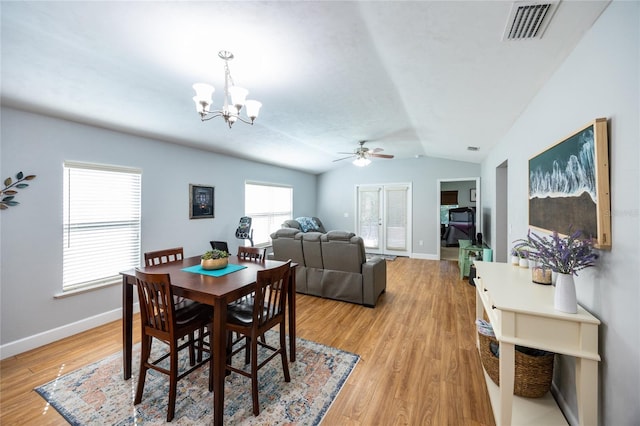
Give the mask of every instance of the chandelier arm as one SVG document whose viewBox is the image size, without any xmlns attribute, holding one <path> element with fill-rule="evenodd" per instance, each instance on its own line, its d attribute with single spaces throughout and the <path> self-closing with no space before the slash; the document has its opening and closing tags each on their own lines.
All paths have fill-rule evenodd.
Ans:
<svg viewBox="0 0 640 426">
<path fill-rule="evenodd" d="M 224 117 L 225 121 L 229 121 L 229 116 L 225 116 L 225 115 L 224 111 L 220 110 L 215 110 L 203 115 L 201 115 L 201 121 L 208 121 L 214 118 L 220 117 Z M 245 119 L 238 115 L 237 116 L 233 116 L 235 117 L 237 121 L 240 121 L 247 124 L 253 125 L 255 121 Z"/>
</svg>

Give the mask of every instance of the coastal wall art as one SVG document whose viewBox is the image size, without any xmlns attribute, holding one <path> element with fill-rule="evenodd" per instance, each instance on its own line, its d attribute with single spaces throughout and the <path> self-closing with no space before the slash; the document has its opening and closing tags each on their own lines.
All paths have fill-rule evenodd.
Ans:
<svg viewBox="0 0 640 426">
<path fill-rule="evenodd" d="M 601 249 L 611 249 L 611 228 L 608 143 L 606 118 L 599 118 L 533 157 L 529 161 L 529 226 L 548 232 L 556 231 L 562 235 L 567 235 L 579 230 L 593 239 L 594 247 Z"/>
</svg>

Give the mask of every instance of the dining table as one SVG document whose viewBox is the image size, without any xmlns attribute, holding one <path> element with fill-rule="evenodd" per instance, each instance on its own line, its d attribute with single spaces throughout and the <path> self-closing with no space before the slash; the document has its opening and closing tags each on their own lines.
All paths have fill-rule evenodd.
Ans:
<svg viewBox="0 0 640 426">
<path fill-rule="evenodd" d="M 250 293 L 257 278 L 258 271 L 279 266 L 286 262 L 271 260 L 265 260 L 261 262 L 240 259 L 236 256 L 229 256 L 229 269 L 234 271 L 220 276 L 212 276 L 210 271 L 197 272 L 201 256 L 192 256 L 175 262 L 138 268 L 141 272 L 152 273 L 169 273 L 174 295 L 186 298 L 205 304 L 213 306 L 213 316 L 210 336 L 211 354 L 213 358 L 214 386 L 213 408 L 215 425 L 223 425 L 224 397 L 224 387 L 226 372 L 226 321 L 228 304 Z M 123 373 L 125 381 L 131 377 L 132 351 L 133 289 L 136 284 L 135 268 L 120 273 L 122 277 L 123 353 Z M 292 263 L 289 286 L 287 296 L 287 306 L 290 361 L 294 362 L 296 357 L 295 296 L 295 268 L 298 264 Z M 222 269 L 219 273 L 225 273 Z"/>
</svg>

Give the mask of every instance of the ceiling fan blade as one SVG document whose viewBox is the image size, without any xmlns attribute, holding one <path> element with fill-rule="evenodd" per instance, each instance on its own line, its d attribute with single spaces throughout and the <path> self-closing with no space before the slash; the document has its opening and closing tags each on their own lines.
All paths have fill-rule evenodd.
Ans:
<svg viewBox="0 0 640 426">
<path fill-rule="evenodd" d="M 357 155 L 353 154 L 355 155 L 352 155 L 345 157 L 334 160 L 332 161 L 335 162 L 351 158 L 355 157 Z"/>
<path fill-rule="evenodd" d="M 375 153 L 384 151 L 384 149 L 380 148 L 375 148 L 369 151 L 372 153 Z"/>
<path fill-rule="evenodd" d="M 370 157 L 383 158 L 390 159 L 394 158 L 394 155 L 384 154 L 380 154 L 370 153 L 369 155 Z"/>
<path fill-rule="evenodd" d="M 350 152 L 339 152 L 336 154 L 344 154 L 351 155 L 355 155 L 358 153 Z"/>
</svg>

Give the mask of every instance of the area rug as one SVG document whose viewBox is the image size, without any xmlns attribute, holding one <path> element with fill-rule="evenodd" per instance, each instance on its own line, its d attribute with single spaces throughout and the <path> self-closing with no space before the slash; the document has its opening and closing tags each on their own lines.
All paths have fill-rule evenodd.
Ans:
<svg viewBox="0 0 640 426">
<path fill-rule="evenodd" d="M 394 255 L 385 255 L 373 253 L 366 253 L 366 258 L 369 259 L 373 258 L 374 257 L 381 257 L 389 261 L 393 261 L 398 257 Z"/>
<path fill-rule="evenodd" d="M 358 355 L 299 338 L 297 342 L 296 362 L 289 363 L 291 382 L 285 383 L 280 358 L 273 359 L 259 371 L 259 389 L 260 415 L 256 417 L 252 412 L 251 387 L 250 380 L 238 374 L 232 374 L 225 379 L 225 397 L 224 423 L 238 425 L 271 425 L 282 424 L 315 425 L 319 424 L 359 360 Z M 34 389 L 72 425 L 152 425 L 165 424 L 168 396 L 168 377 L 149 369 L 141 404 L 133 406 L 133 399 L 136 391 L 140 344 L 134 346 L 132 378 L 126 381 L 122 379 L 122 356 L 120 352 L 95 363 L 60 377 Z M 204 366 L 178 382 L 175 416 L 171 424 L 180 425 L 200 425 L 213 423 L 213 393 L 208 392 L 208 366 Z M 180 363 L 181 369 L 188 364 L 188 351 L 182 351 Z M 277 340 L 277 334 L 271 331 L 266 338 L 274 344 Z M 233 358 L 239 365 L 244 363 L 244 354 L 238 354 Z M 163 349 L 161 344 L 154 343 L 154 350 Z"/>
</svg>

